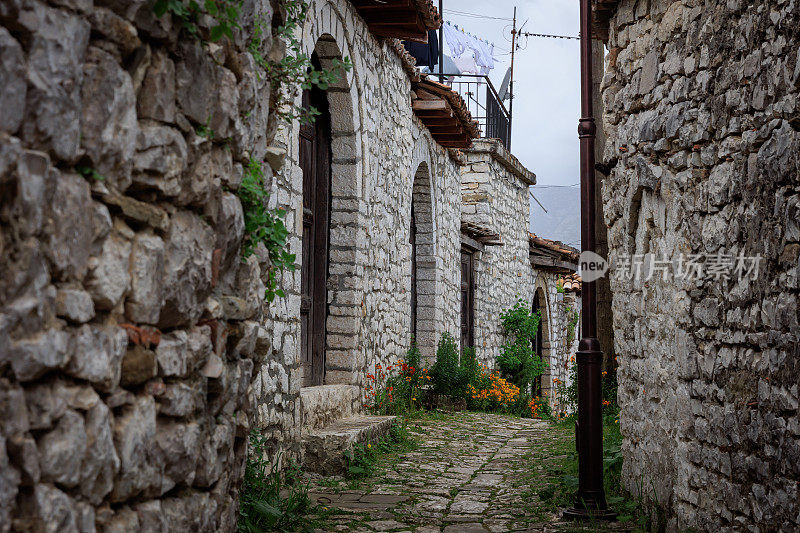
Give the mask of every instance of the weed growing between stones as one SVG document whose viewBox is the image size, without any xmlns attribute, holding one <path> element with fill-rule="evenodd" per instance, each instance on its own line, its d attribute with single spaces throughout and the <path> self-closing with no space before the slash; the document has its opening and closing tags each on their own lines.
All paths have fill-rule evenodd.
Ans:
<svg viewBox="0 0 800 533">
<path fill-rule="evenodd" d="M 240 27 L 238 22 L 241 2 L 230 0 L 203 0 L 202 4 L 195 0 L 187 2 L 180 0 L 156 0 L 153 6 L 153 10 L 156 16 L 160 17 L 168 13 L 175 19 L 179 21 L 184 29 L 192 36 L 196 38 L 200 38 L 200 28 L 197 23 L 201 15 L 205 14 L 214 18 L 216 22 L 210 29 L 209 40 L 215 42 L 224 37 L 233 38 L 233 30 Z"/>
<path fill-rule="evenodd" d="M 280 456 L 273 465 L 265 457 L 265 449 L 266 439 L 255 430 L 250 434 L 250 450 L 241 492 L 238 531 L 242 533 L 251 533 L 267 531 L 312 531 L 314 526 L 313 513 L 316 509 L 308 496 L 308 485 L 300 482 L 300 472 L 296 465 L 292 465 L 282 473 L 278 468 Z"/>
<path fill-rule="evenodd" d="M 375 442 L 359 443 L 355 445 L 352 450 L 348 450 L 346 455 L 348 463 L 347 476 L 350 480 L 356 480 L 374 475 L 377 465 L 388 455 L 400 453 L 414 449 L 418 444 L 411 438 L 407 421 L 404 420 L 400 423 L 396 423 L 392 426 L 388 435 L 382 439 Z"/>
</svg>

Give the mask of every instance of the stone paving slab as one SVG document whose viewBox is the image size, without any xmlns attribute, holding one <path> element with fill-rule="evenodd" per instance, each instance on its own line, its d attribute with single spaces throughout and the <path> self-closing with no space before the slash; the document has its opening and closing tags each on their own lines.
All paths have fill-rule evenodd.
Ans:
<svg viewBox="0 0 800 533">
<path fill-rule="evenodd" d="M 319 504 L 345 512 L 328 521 L 319 531 L 374 531 L 428 533 L 453 533 L 525 531 L 538 532 L 596 530 L 561 520 L 560 509 L 553 509 L 539 500 L 537 489 L 549 482 L 536 468 L 536 461 L 548 460 L 555 464 L 564 458 L 565 436 L 546 422 L 492 414 L 463 412 L 413 420 L 409 424 L 411 435 L 419 444 L 419 448 L 386 459 L 370 478 L 355 482 L 340 477 L 328 478 L 310 474 L 311 498 Z M 623 532 L 619 524 L 603 527 Z"/>
</svg>

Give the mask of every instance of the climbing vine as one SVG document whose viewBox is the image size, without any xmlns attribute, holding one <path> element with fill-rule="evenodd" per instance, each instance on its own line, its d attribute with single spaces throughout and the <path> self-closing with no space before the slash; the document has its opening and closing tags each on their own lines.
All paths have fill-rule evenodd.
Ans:
<svg viewBox="0 0 800 533">
<path fill-rule="evenodd" d="M 579 320 L 579 313 L 570 306 L 566 306 L 565 312 L 568 320 L 568 323 L 566 329 L 566 350 L 570 350 L 571 346 L 575 339 L 576 333 L 576 327 Z"/>
<path fill-rule="evenodd" d="M 317 88 L 325 90 L 352 68 L 349 58 L 332 60 L 330 69 L 317 68 L 313 63 L 311 57 L 303 52 L 300 40 L 297 36 L 308 12 L 308 5 L 305 0 L 280 0 L 275 17 L 284 12 L 283 21 L 273 30 L 273 39 L 286 43 L 287 51 L 283 58 L 275 59 L 263 53 L 265 32 L 271 30 L 271 22 L 257 15 L 247 49 L 257 66 L 269 80 L 272 98 L 270 107 L 282 121 L 290 122 L 296 119 L 304 123 L 313 122 L 320 112 L 312 107 L 304 108 L 293 102 L 298 90 Z M 272 210 L 267 208 L 269 193 L 263 163 L 251 158 L 238 191 L 244 212 L 245 234 L 242 253 L 244 258 L 253 254 L 259 245 L 263 245 L 271 261 L 266 280 L 265 299 L 270 302 L 277 296 L 284 297 L 284 291 L 279 288 L 278 275 L 284 271 L 294 271 L 296 255 L 289 253 L 288 239 L 290 234 L 283 221 L 287 212 L 281 208 Z M 208 40 L 213 42 L 224 38 L 233 39 L 235 29 L 240 28 L 241 0 L 156 0 L 153 9 L 157 18 L 169 14 L 188 34 L 204 43 Z M 206 40 L 200 29 L 198 21 L 203 14 L 214 19 Z M 196 134 L 213 141 L 215 136 L 209 124 L 197 126 Z"/>
<path fill-rule="evenodd" d="M 245 237 L 243 245 L 243 256 L 248 257 L 254 253 L 257 246 L 261 243 L 268 252 L 271 264 L 267 276 L 265 297 L 270 303 L 275 296 L 284 297 L 284 291 L 278 287 L 278 273 L 286 270 L 294 272 L 296 255 L 289 253 L 287 244 L 289 233 L 283 221 L 286 213 L 284 209 L 269 210 L 265 207 L 269 195 L 266 191 L 266 187 L 262 163 L 251 158 L 237 193 L 243 206 L 245 229 Z"/>
<path fill-rule="evenodd" d="M 173 19 L 180 22 L 181 26 L 192 36 L 199 38 L 199 31 L 198 20 L 201 14 L 206 14 L 214 18 L 216 22 L 210 29 L 209 39 L 215 42 L 224 37 L 233 38 L 233 30 L 240 27 L 238 22 L 241 3 L 230 0 L 203 0 L 202 4 L 195 0 L 187 2 L 180 0 L 156 0 L 152 9 L 158 18 L 168 13 L 172 15 Z"/>
<path fill-rule="evenodd" d="M 330 68 L 319 68 L 314 65 L 310 56 L 303 51 L 298 35 L 308 12 L 308 5 L 305 0 L 283 0 L 282 4 L 286 13 L 283 24 L 277 26 L 274 37 L 286 43 L 287 51 L 281 60 L 273 60 L 266 57 L 261 53 L 262 36 L 268 25 L 260 17 L 256 22 L 253 35 L 248 45 L 249 50 L 257 64 L 263 68 L 270 81 L 275 97 L 274 108 L 282 120 L 290 122 L 296 119 L 303 123 L 310 123 L 321 113 L 312 106 L 306 108 L 293 102 L 297 90 L 309 90 L 315 87 L 321 90 L 325 90 L 353 67 L 349 57 L 331 60 Z"/>
</svg>

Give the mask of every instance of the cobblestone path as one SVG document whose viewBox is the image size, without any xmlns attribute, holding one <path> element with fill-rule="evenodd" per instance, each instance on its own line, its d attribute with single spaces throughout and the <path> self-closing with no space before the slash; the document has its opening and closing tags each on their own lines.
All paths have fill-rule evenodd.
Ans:
<svg viewBox="0 0 800 533">
<path fill-rule="evenodd" d="M 560 520 L 560 509 L 542 502 L 538 495 L 540 489 L 560 473 L 559 466 L 574 443 L 572 432 L 541 421 L 480 413 L 440 414 L 409 422 L 410 431 L 418 446 L 412 451 L 390 454 L 381 461 L 373 475 L 356 483 L 342 478 L 312 478 L 311 496 L 318 502 L 330 508 L 330 514 L 320 531 L 413 531 L 419 533 L 457 532 L 546 531 L 583 530 Z"/>
</svg>

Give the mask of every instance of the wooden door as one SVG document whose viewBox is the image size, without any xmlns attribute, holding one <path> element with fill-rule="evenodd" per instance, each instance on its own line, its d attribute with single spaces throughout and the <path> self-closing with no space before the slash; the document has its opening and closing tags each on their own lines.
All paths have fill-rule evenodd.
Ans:
<svg viewBox="0 0 800 533">
<path fill-rule="evenodd" d="M 328 253 L 329 244 L 331 157 L 330 116 L 325 92 L 315 89 L 303 93 L 303 107 L 313 106 L 321 113 L 312 124 L 301 124 L 299 157 L 303 175 L 303 228 L 301 290 L 301 354 L 304 373 L 303 386 L 322 385 L 324 378 L 324 365 L 326 340 Z"/>
<path fill-rule="evenodd" d="M 471 251 L 462 249 L 461 256 L 461 346 L 462 350 L 467 347 L 474 347 L 474 255 Z"/>
<path fill-rule="evenodd" d="M 417 230 L 414 209 L 412 202 L 411 213 L 411 222 L 409 242 L 411 247 L 411 322 L 411 332 L 415 341 L 417 337 L 417 303 L 418 299 L 417 292 L 417 251 L 416 236 Z"/>
</svg>

